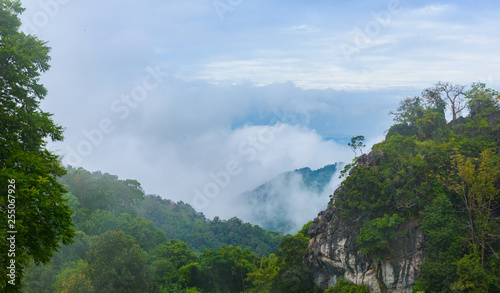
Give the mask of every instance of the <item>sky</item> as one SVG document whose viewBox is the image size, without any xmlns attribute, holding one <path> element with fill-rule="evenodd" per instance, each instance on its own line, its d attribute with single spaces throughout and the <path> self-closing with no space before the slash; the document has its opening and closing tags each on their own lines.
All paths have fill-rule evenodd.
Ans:
<svg viewBox="0 0 500 293">
<path fill-rule="evenodd" d="M 227 204 L 234 195 L 247 191 L 284 172 L 303 167 L 315 169 L 337 162 L 350 162 L 355 154 L 345 145 L 351 136 L 364 135 L 369 146 L 382 140 L 393 119 L 388 112 L 395 109 L 403 98 L 417 95 L 440 80 L 467 85 L 480 81 L 495 89 L 500 89 L 500 18 L 500 4 L 496 1 L 428 1 L 406 0 L 360 1 L 167 0 L 120 1 L 28 0 L 22 2 L 27 11 L 21 16 L 24 31 L 36 35 L 51 47 L 51 69 L 41 77 L 49 93 L 41 105 L 43 110 L 54 114 L 53 119 L 65 128 L 65 142 L 49 143 L 48 148 L 64 157 L 63 163 L 118 175 L 122 179 L 138 179 L 147 193 L 189 203 L 209 217 L 218 216 L 228 218 L 239 214 Z"/>
</svg>

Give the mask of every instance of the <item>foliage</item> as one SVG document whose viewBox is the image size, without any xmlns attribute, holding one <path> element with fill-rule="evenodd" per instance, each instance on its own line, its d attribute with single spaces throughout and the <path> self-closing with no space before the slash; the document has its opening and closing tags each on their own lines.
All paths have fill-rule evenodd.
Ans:
<svg viewBox="0 0 500 293">
<path fill-rule="evenodd" d="M 175 203 L 171 200 L 163 199 L 158 196 L 146 196 L 145 200 L 138 206 L 137 211 L 138 215 L 152 222 L 159 228 L 165 232 L 167 238 L 180 240 L 185 242 L 196 252 L 201 253 L 205 249 L 216 249 L 226 245 L 238 246 L 244 248 L 248 248 L 259 256 L 266 255 L 276 252 L 277 247 L 282 237 L 279 233 L 268 231 L 263 229 L 258 226 L 243 222 L 237 218 L 232 218 L 228 220 L 220 220 L 217 216 L 212 220 L 206 219 L 204 215 L 195 211 L 190 205 L 182 202 Z"/>
<path fill-rule="evenodd" d="M 439 99 L 443 99 L 439 95 L 444 94 L 446 99 L 445 100 L 449 103 L 449 107 L 452 113 L 452 121 L 455 122 L 458 116 L 466 107 L 465 98 L 465 94 L 464 90 L 465 86 L 457 84 L 453 84 L 448 82 L 438 82 L 431 91 L 439 96 Z"/>
<path fill-rule="evenodd" d="M 299 292 L 303 293 L 312 292 L 316 290 L 312 281 L 309 270 L 302 261 L 309 241 L 309 238 L 298 232 L 295 236 L 288 236 L 283 239 L 279 246 L 279 249 L 276 255 L 280 261 L 278 265 L 278 273 L 274 281 L 275 288 L 284 292 Z"/>
<path fill-rule="evenodd" d="M 393 242 L 402 236 L 400 232 L 398 232 L 400 224 L 402 224 L 406 219 L 399 217 L 396 213 L 390 216 L 386 214 L 384 217 L 371 220 L 364 223 L 357 238 L 358 243 L 362 245 L 361 253 L 366 254 L 371 254 L 375 260 L 380 260 L 389 255 Z"/>
<path fill-rule="evenodd" d="M 421 267 L 421 276 L 415 289 L 427 292 L 451 292 L 452 289 L 479 292 L 484 290 L 493 292 L 500 275 L 498 269 L 500 246 L 500 116 L 499 93 L 483 84 L 473 84 L 467 92 L 462 86 L 439 82 L 435 87 L 424 91 L 421 97 L 408 98 L 402 101 L 400 107 L 393 113 L 396 124 L 390 128 L 384 141 L 375 145 L 372 150 L 383 154 L 377 162 L 362 166 L 357 163 L 343 183 L 342 191 L 336 194 L 335 203 L 338 215 L 359 227 L 358 241 L 362 253 L 371 254 L 375 260 L 390 256 L 391 249 L 398 249 L 398 236 L 405 232 L 405 221 L 421 222 L 425 239 L 424 246 L 426 257 Z M 451 122 L 447 123 L 444 115 L 447 101 L 453 115 Z M 465 117 L 457 117 L 465 111 L 466 105 L 469 115 Z"/>
<path fill-rule="evenodd" d="M 304 224 L 302 228 L 297 232 L 300 234 L 301 234 L 307 238 L 309 238 L 309 232 L 308 232 L 310 227 L 313 223 L 312 219 L 311 221 L 307 222 L 309 223 Z"/>
<path fill-rule="evenodd" d="M 284 173 L 289 177 L 294 176 L 291 174 L 297 174 L 301 175 L 303 182 L 305 188 L 314 192 L 320 193 L 324 191 L 338 167 L 337 163 L 328 165 L 316 170 L 312 170 L 309 168 L 305 168 L 297 169 L 292 172 Z"/>
<path fill-rule="evenodd" d="M 53 287 L 56 281 L 56 277 L 59 272 L 59 268 L 55 265 L 53 263 L 49 263 L 44 265 L 37 265 L 33 262 L 31 262 L 24 275 L 22 291 L 25 292 L 53 292 Z"/>
<path fill-rule="evenodd" d="M 345 165 L 343 169 L 340 173 L 339 179 L 341 179 L 347 176 L 353 168 L 355 166 L 357 159 L 357 157 L 354 157 L 351 163 L 345 164 Z"/>
<path fill-rule="evenodd" d="M 490 235 L 494 235 L 491 226 L 492 222 L 492 211 L 500 206 L 497 201 L 500 190 L 494 186 L 500 174 L 500 160 L 492 149 L 486 149 L 480 153 L 480 158 L 468 158 L 460 154 L 456 154 L 452 156 L 452 167 L 450 175 L 445 178 L 441 178 L 443 184 L 461 196 L 467 213 L 469 222 L 468 227 L 470 234 L 469 238 L 474 247 L 479 247 L 481 251 L 481 263 L 484 267 L 484 256 L 487 249 L 487 242 Z"/>
<path fill-rule="evenodd" d="M 138 242 L 141 247 L 147 251 L 150 250 L 160 243 L 167 240 L 165 233 L 157 228 L 153 223 L 142 218 L 126 213 L 122 213 L 118 215 L 102 210 L 95 210 L 88 215 L 85 219 L 75 225 L 75 226 L 88 235 L 100 235 L 106 231 L 113 230 L 122 231 L 131 236 Z"/>
<path fill-rule="evenodd" d="M 72 216 L 77 231 L 73 244 L 62 247 L 49 264 L 44 266 L 34 264 L 28 269 L 24 283 L 26 292 L 99 292 L 104 290 L 144 292 L 210 292 L 214 291 L 239 292 L 250 285 L 246 280 L 248 274 L 256 270 L 260 263 L 259 254 L 275 252 L 283 236 L 243 222 L 236 218 L 221 220 L 217 217 L 210 221 L 187 204 L 181 202 L 177 203 L 154 196 L 145 196 L 138 182 L 131 180 L 120 180 L 115 176 L 106 173 L 96 172 L 91 173 L 81 168 L 75 169 L 70 167 L 67 175 L 59 180 L 71 191 L 64 195 L 74 212 Z M 199 256 L 185 243 L 171 238 L 189 239 L 198 249 Z M 247 249 L 231 246 L 231 243 L 252 248 L 253 252 Z M 147 214 L 156 224 L 138 215 Z M 93 204 L 90 199 L 97 200 Z M 158 228 L 163 227 L 166 232 Z"/>
<path fill-rule="evenodd" d="M 87 277 L 86 272 L 88 265 L 86 261 L 80 259 L 74 262 L 68 262 L 62 270 L 57 276 L 55 286 L 55 291 L 60 292 L 69 293 L 76 292 L 85 293 L 96 292 L 96 291 L 91 283 L 91 280 Z"/>
<path fill-rule="evenodd" d="M 276 255 L 272 254 L 268 258 L 264 257 L 261 261 L 259 269 L 249 274 L 247 279 L 251 285 L 248 292 L 298 292 L 302 293 L 315 292 L 319 292 L 320 288 L 315 287 L 312 281 L 309 270 L 303 263 L 303 259 L 308 243 L 310 237 L 303 235 L 312 222 L 303 226 L 300 232 L 293 236 L 285 236 L 280 244 L 279 249 Z"/>
<path fill-rule="evenodd" d="M 360 135 L 357 136 L 353 137 L 352 136 L 350 143 L 349 141 L 348 145 L 353 151 L 356 157 L 357 155 L 357 150 L 359 150 L 360 154 L 363 154 L 362 148 L 366 147 L 366 145 L 364 143 L 364 136 Z"/>
<path fill-rule="evenodd" d="M 426 292 L 446 292 L 450 290 L 450 286 L 457 278 L 457 269 L 456 260 L 461 257 L 463 245 L 465 241 L 464 233 L 462 229 L 452 203 L 444 193 L 440 193 L 433 201 L 432 205 L 427 207 L 422 213 L 422 230 L 426 237 L 426 243 L 425 243 L 427 259 L 421 266 L 421 275 L 417 282 L 418 288 Z"/>
<path fill-rule="evenodd" d="M 243 291 L 247 285 L 245 280 L 248 273 L 255 271 L 259 263 L 259 259 L 254 256 L 248 249 L 244 250 L 230 246 L 225 246 L 216 250 L 207 249 L 201 254 L 199 263 L 193 263 L 180 269 L 180 276 L 183 283 L 186 287 L 196 287 L 201 289 L 206 292 L 239 292 Z"/>
<path fill-rule="evenodd" d="M 398 122 L 390 128 L 388 132 L 388 137 L 397 134 L 408 136 L 418 135 L 420 137 L 431 137 L 435 136 L 442 131 L 446 123 L 444 112 L 443 101 L 439 98 L 431 99 L 428 92 L 426 98 L 416 97 L 404 99 L 400 105 L 396 112 L 389 112 L 394 115 L 394 121 Z"/>
<path fill-rule="evenodd" d="M 279 269 L 278 266 L 280 260 L 273 253 L 268 257 L 263 257 L 261 260 L 259 269 L 247 275 L 247 281 L 251 284 L 251 288 L 247 291 L 250 293 L 267 293 L 273 291 L 274 281 L 278 276 Z"/>
<path fill-rule="evenodd" d="M 493 113 L 499 108 L 500 96 L 500 92 L 496 90 L 490 88 L 486 88 L 486 84 L 482 83 L 473 83 L 470 90 L 466 91 L 466 97 L 467 103 L 470 113 L 470 117 L 476 120 L 479 118 L 487 117 Z"/>
<path fill-rule="evenodd" d="M 149 255 L 149 271 L 151 275 L 151 279 L 150 290 L 154 292 L 160 292 L 162 289 L 165 290 L 173 287 L 172 284 L 180 284 L 180 269 L 185 266 L 199 261 L 197 255 L 190 251 L 186 243 L 181 242 L 174 240 L 169 240 L 160 244 L 153 249 Z"/>
<path fill-rule="evenodd" d="M 50 114 L 40 109 L 40 101 L 46 97 L 47 91 L 39 81 L 40 75 L 49 69 L 49 47 L 42 41 L 31 35 L 27 35 L 19 31 L 20 24 L 19 15 L 24 11 L 19 1 L 1 0 L 0 5 L 0 125 L 2 130 L 0 134 L 0 205 L 1 214 L 0 219 L 3 224 L 1 230 L 0 250 L 5 253 L 0 254 L 0 292 L 19 292 L 24 270 L 32 260 L 36 263 L 47 263 L 61 244 L 69 244 L 75 232 L 71 227 L 71 211 L 63 199 L 64 189 L 55 179 L 62 175 L 66 172 L 59 164 L 59 158 L 46 148 L 47 140 L 58 141 L 63 140 L 62 127 L 54 123 Z M 15 230 L 15 256 L 8 257 L 10 241 L 7 240 L 7 232 L 8 214 L 11 221 L 15 218 L 9 231 Z M 6 268 L 15 264 L 15 279 L 8 278 Z M 15 207 L 15 213 L 7 213 L 9 203 Z"/>
<path fill-rule="evenodd" d="M 488 292 L 489 285 L 490 281 L 488 276 L 481 264 L 481 258 L 476 254 L 466 255 L 457 263 L 457 272 L 459 277 L 458 281 L 452 284 L 452 289 L 463 292 L 467 292 L 484 293 Z"/>
<path fill-rule="evenodd" d="M 131 213 L 134 207 L 138 205 L 144 198 L 144 192 L 139 182 L 135 180 L 118 180 L 117 175 L 111 175 L 107 173 L 103 174 L 99 172 L 90 173 L 82 168 L 75 169 L 71 168 L 67 175 L 62 178 L 60 182 L 67 186 L 68 191 L 78 199 L 79 207 L 82 211 L 105 210 L 115 213 L 127 212 Z"/>
<path fill-rule="evenodd" d="M 143 292 L 146 287 L 146 254 L 133 239 L 128 238 L 122 231 L 107 231 L 101 235 L 92 239 L 87 254 L 88 267 L 86 271 L 87 275 L 92 281 L 92 285 L 99 292 Z"/>
<path fill-rule="evenodd" d="M 364 284 L 358 285 L 355 284 L 349 281 L 343 279 L 339 279 L 336 284 L 332 287 L 331 287 L 324 291 L 324 293 L 370 293 L 369 289 Z"/>
</svg>

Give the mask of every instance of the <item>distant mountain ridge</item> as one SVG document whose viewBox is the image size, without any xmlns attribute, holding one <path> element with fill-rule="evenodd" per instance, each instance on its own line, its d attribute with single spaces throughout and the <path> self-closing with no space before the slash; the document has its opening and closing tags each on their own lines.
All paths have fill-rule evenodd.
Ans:
<svg viewBox="0 0 500 293">
<path fill-rule="evenodd" d="M 312 191 L 322 192 L 326 186 L 330 181 L 332 176 L 337 169 L 337 163 L 335 164 L 331 164 L 324 167 L 316 170 L 312 170 L 308 167 L 306 167 L 283 173 L 263 184 L 250 191 L 243 193 L 244 196 L 263 196 L 265 197 L 270 190 L 270 188 L 276 181 L 283 180 L 290 181 L 294 176 L 298 175 L 302 176 L 303 183 L 303 187 L 308 189 Z"/>
<path fill-rule="evenodd" d="M 328 165 L 324 167 L 316 170 L 312 170 L 308 167 L 294 170 L 294 171 L 286 173 L 284 174 L 293 173 L 297 173 L 302 175 L 304 183 L 306 187 L 312 190 L 316 190 L 319 192 L 323 192 L 325 187 L 327 186 L 336 170 L 338 169 L 337 163 Z"/>
<path fill-rule="evenodd" d="M 316 170 L 312 170 L 308 167 L 298 169 L 284 173 L 250 191 L 241 194 L 238 199 L 243 206 L 245 215 L 241 215 L 245 220 L 256 224 L 264 228 L 283 233 L 295 233 L 311 218 L 310 215 L 314 215 L 321 210 L 325 199 L 334 190 L 326 190 L 330 183 L 334 174 L 339 168 L 339 163 L 335 163 Z"/>
</svg>

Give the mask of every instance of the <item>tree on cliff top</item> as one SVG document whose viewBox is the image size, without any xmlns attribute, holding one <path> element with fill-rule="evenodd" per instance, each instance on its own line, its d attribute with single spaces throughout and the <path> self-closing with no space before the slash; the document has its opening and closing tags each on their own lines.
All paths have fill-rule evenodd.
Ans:
<svg viewBox="0 0 500 293">
<path fill-rule="evenodd" d="M 439 84 L 439 88 L 424 91 L 422 97 L 408 98 L 402 101 L 399 108 L 394 112 L 396 124 L 391 127 L 384 141 L 375 145 L 372 150 L 382 152 L 383 156 L 377 163 L 353 169 L 342 185 L 342 192 L 337 193 L 335 199 L 336 213 L 341 217 L 354 223 L 362 223 L 357 241 L 361 246 L 361 251 L 374 259 L 395 259 L 403 250 L 397 245 L 404 245 L 404 235 L 412 229 L 403 221 L 388 221 L 391 215 L 396 219 L 403 218 L 407 221 L 421 222 L 425 240 L 422 244 L 427 255 L 421 268 L 418 286 L 426 292 L 450 292 L 451 288 L 467 292 L 500 292 L 500 266 L 500 99 L 498 91 L 487 88 L 484 83 L 471 84 L 470 90 L 464 92 L 464 87 Z M 444 118 L 444 103 L 447 98 L 455 119 L 463 109 L 468 109 L 468 115 L 447 124 Z"/>
<path fill-rule="evenodd" d="M 53 122 L 50 114 L 41 110 L 39 104 L 48 92 L 39 82 L 39 75 L 49 69 L 49 47 L 35 37 L 18 31 L 21 24 L 18 16 L 24 11 L 19 1 L 0 0 L 0 128 L 0 185 L 0 232 L 1 236 L 0 247 L 0 292 L 18 292 L 24 268 L 31 259 L 40 264 L 48 262 L 61 243 L 68 244 L 74 235 L 74 231 L 71 227 L 71 211 L 63 198 L 65 191 L 62 185 L 57 182 L 56 178 L 64 174 L 66 170 L 60 166 L 58 157 L 46 149 L 47 138 L 56 141 L 62 140 L 62 128 Z M 6 275 L 6 267 L 15 264 L 15 280 Z M 7 231 L 17 231 L 9 235 L 14 239 L 7 241 Z M 9 252 L 14 246 L 16 250 Z"/>
<path fill-rule="evenodd" d="M 456 121 L 458 115 L 466 108 L 465 97 L 464 85 L 454 84 L 447 82 L 438 82 L 434 87 L 434 91 L 439 94 L 444 94 L 448 103 L 449 101 L 449 107 L 452 112 L 452 122 Z"/>
</svg>

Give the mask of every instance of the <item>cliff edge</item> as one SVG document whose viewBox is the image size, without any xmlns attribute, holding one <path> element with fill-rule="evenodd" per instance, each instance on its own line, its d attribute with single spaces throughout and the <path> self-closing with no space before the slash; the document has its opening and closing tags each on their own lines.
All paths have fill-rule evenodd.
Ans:
<svg viewBox="0 0 500 293">
<path fill-rule="evenodd" d="M 366 284 L 371 292 L 411 292 L 414 285 L 419 275 L 419 267 L 423 260 L 423 235 L 418 222 L 408 221 L 402 224 L 399 229 L 405 236 L 400 238 L 392 248 L 390 257 L 380 260 L 375 260 L 370 254 L 361 254 L 361 246 L 356 240 L 363 222 L 363 214 L 357 220 L 340 218 L 334 201 L 343 191 L 342 184 L 335 192 L 326 210 L 320 212 L 309 229 L 310 240 L 305 261 L 311 272 L 315 284 L 325 289 L 336 284 L 337 280 L 341 278 L 348 280 L 356 284 Z M 363 155 L 357 160 L 354 168 L 366 168 L 377 164 L 383 154 L 379 151 Z"/>
</svg>

